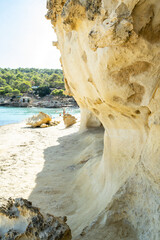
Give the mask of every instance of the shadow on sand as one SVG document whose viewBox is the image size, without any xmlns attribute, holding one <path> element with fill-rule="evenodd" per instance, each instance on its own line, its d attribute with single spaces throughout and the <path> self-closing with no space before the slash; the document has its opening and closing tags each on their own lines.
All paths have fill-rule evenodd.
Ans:
<svg viewBox="0 0 160 240">
<path fill-rule="evenodd" d="M 77 204 L 71 191 L 70 190 L 74 184 L 79 170 L 81 168 L 89 161 L 92 161 L 92 158 L 99 156 L 99 159 L 101 159 L 103 148 L 103 140 L 104 128 L 95 128 L 87 131 L 81 134 L 77 132 L 69 135 L 58 138 L 57 144 L 44 150 L 44 157 L 45 161 L 44 166 L 42 171 L 37 174 L 36 181 L 36 185 L 29 197 L 29 200 L 33 202 L 34 205 L 39 207 L 42 212 L 46 212 L 52 214 L 56 216 L 71 216 L 77 208 Z M 99 147 L 97 149 L 97 143 Z"/>
</svg>

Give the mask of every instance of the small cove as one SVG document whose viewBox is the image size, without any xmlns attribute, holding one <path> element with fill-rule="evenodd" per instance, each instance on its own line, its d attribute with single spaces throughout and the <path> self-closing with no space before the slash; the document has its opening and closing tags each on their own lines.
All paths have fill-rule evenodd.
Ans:
<svg viewBox="0 0 160 240">
<path fill-rule="evenodd" d="M 15 107 L 0 107 L 0 126 L 6 125 L 9 124 L 18 123 L 23 121 L 30 117 L 39 113 L 39 112 L 43 112 L 51 116 L 52 116 L 53 119 L 59 116 L 59 114 L 61 114 L 63 113 L 63 109 L 61 108 L 39 108 L 31 107 L 33 108 Z M 71 114 L 74 115 L 80 113 L 80 109 L 78 108 L 65 108 L 66 112 Z"/>
</svg>

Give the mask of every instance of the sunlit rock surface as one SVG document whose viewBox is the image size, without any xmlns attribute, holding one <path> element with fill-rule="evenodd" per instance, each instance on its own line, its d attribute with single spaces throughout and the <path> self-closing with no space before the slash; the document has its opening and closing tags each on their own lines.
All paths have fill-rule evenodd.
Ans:
<svg viewBox="0 0 160 240">
<path fill-rule="evenodd" d="M 75 185 L 77 197 L 77 211 L 70 216 L 71 226 L 74 236 L 81 234 L 77 239 L 125 239 L 160 240 L 160 175 L 159 171 L 160 167 L 160 5 L 159 0 L 97 0 L 93 1 L 79 0 L 47 0 L 48 11 L 46 17 L 50 19 L 59 41 L 53 44 L 58 47 L 61 53 L 61 61 L 65 77 L 66 91 L 75 98 L 81 109 L 82 114 L 81 123 L 81 132 L 89 127 L 99 126 L 102 124 L 105 130 L 103 155 L 100 162 L 87 162 L 79 172 Z"/>
<path fill-rule="evenodd" d="M 74 115 L 73 117 L 71 114 L 64 114 L 63 116 L 63 120 L 66 127 L 72 126 L 72 125 L 76 123 L 76 119 Z"/>
<path fill-rule="evenodd" d="M 49 115 L 42 112 L 38 113 L 40 114 L 35 115 L 30 118 L 29 117 L 26 124 L 31 126 L 32 127 L 38 127 L 42 126 L 42 128 L 46 126 L 47 122 L 48 124 L 50 123 L 52 119 Z"/>
<path fill-rule="evenodd" d="M 57 218 L 52 215 L 47 214 L 46 217 L 40 213 L 38 208 L 32 206 L 31 202 L 24 199 L 9 199 L 6 205 L 0 207 L 0 239 L 5 240 L 43 240 L 47 240 L 51 239 L 56 240 L 71 240 L 71 232 L 69 228 L 65 222 L 67 218 L 61 219 L 63 218 Z"/>
</svg>

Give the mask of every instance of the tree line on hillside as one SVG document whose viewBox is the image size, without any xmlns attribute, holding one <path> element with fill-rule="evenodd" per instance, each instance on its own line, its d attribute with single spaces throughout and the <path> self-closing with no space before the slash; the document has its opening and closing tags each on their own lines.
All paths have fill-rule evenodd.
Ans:
<svg viewBox="0 0 160 240">
<path fill-rule="evenodd" d="M 50 94 L 58 96 L 57 95 L 63 96 L 64 86 L 64 79 L 62 70 L 58 69 L 47 69 L 25 68 L 12 69 L 8 68 L 0 68 L 0 96 L 21 96 L 24 94 L 28 93 L 32 93 L 40 96 L 41 97 L 42 97 Z"/>
</svg>

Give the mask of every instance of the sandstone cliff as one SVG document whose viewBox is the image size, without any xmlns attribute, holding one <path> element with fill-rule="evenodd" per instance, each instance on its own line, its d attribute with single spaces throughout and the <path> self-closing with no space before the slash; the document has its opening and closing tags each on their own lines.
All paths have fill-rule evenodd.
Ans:
<svg viewBox="0 0 160 240">
<path fill-rule="evenodd" d="M 46 17 L 50 19 L 59 41 L 55 44 L 61 52 L 61 61 L 65 77 L 65 84 L 68 94 L 74 96 L 81 109 L 81 132 L 88 127 L 100 126 L 102 124 L 105 130 L 103 155 L 101 161 L 93 161 L 84 165 L 76 179 L 77 192 L 77 213 L 70 217 L 73 233 L 81 234 L 77 239 L 125 239 L 160 240 L 160 175 L 159 171 L 160 165 L 160 66 L 160 4 L 158 0 L 63 0 L 47 0 L 48 11 Z M 77 217 L 79 220 L 76 226 Z"/>
</svg>

